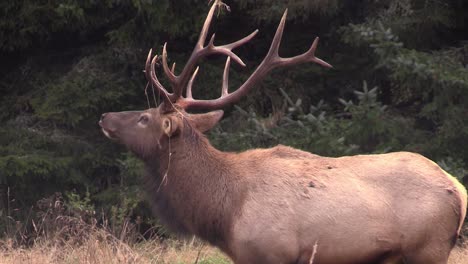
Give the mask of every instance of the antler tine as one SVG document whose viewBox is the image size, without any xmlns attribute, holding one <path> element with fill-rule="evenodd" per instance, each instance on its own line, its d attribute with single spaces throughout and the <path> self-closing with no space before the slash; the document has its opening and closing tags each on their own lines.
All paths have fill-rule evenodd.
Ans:
<svg viewBox="0 0 468 264">
<path fill-rule="evenodd" d="M 171 93 L 170 95 L 167 91 L 159 81 L 156 75 L 155 70 L 155 65 L 157 61 L 158 57 L 156 54 L 153 59 L 151 59 L 152 55 L 152 50 L 151 48 L 148 54 L 145 66 L 145 74 L 147 81 L 158 89 L 158 91 L 164 95 L 164 100 L 166 101 L 170 101 Z"/>
<path fill-rule="evenodd" d="M 313 62 L 328 68 L 332 68 L 333 66 L 319 58 L 315 57 L 315 52 L 318 45 L 319 38 L 317 37 L 316 37 L 313 42 L 313 43 L 308 51 L 303 54 L 294 57 L 288 58 L 280 58 L 279 66 L 286 65 L 284 66 L 306 62 Z"/>
<path fill-rule="evenodd" d="M 247 36 L 235 42 L 218 47 L 220 48 L 224 48 L 230 50 L 234 49 L 248 42 L 253 38 L 255 37 L 255 36 L 259 31 L 257 28 L 256 30 Z"/>
<path fill-rule="evenodd" d="M 197 67 L 188 83 L 186 93 L 186 98 L 189 99 L 193 99 L 192 92 L 192 86 L 195 79 L 198 73 L 199 69 L 199 67 Z"/>
<path fill-rule="evenodd" d="M 225 67 L 223 75 L 223 81 L 222 88 L 221 97 L 223 97 L 228 95 L 228 82 L 229 76 L 230 62 L 231 58 L 229 56 L 226 61 Z"/>
<path fill-rule="evenodd" d="M 318 45 L 318 37 L 315 38 L 309 50 L 302 54 L 294 57 L 288 58 L 284 58 L 280 57 L 278 52 L 282 37 L 288 10 L 286 9 L 281 20 L 280 25 L 279 25 L 271 46 L 269 53 L 268 52 L 267 57 L 271 56 L 271 60 L 274 62 L 271 66 L 272 68 L 280 66 L 285 66 L 297 64 L 307 62 L 314 62 L 319 64 L 325 67 L 331 68 L 332 66 L 324 61 L 320 59 L 315 57 L 315 52 Z"/>
<path fill-rule="evenodd" d="M 203 48 L 205 43 L 208 32 L 217 6 L 217 0 L 215 0 L 215 2 L 210 9 L 199 36 L 199 38 L 195 47 L 195 50 L 198 50 Z"/>
<path fill-rule="evenodd" d="M 215 53 L 217 52 L 225 55 L 234 59 L 236 62 L 244 67 L 246 66 L 244 62 L 234 53 L 232 51 L 233 48 L 225 48 L 230 46 L 227 45 L 235 44 L 233 43 L 226 45 L 220 46 L 218 47 L 214 45 L 215 34 L 213 34 L 210 40 L 208 45 L 206 47 L 207 52 Z M 234 42 L 236 43 L 237 42 L 239 41 Z"/>
<path fill-rule="evenodd" d="M 279 46 L 280 46 L 284 30 L 288 9 L 286 9 L 282 17 L 279 25 L 276 32 L 269 50 L 264 60 L 265 61 L 268 59 L 274 59 L 279 58 Z"/>
<path fill-rule="evenodd" d="M 168 65 L 167 56 L 167 51 L 166 46 L 167 48 L 167 43 L 165 43 L 163 47 L 162 62 L 163 60 L 163 68 L 164 72 L 168 78 L 172 86 L 174 94 L 178 94 L 181 95 L 175 90 L 178 89 L 177 85 L 177 81 L 176 77 L 172 71 L 170 69 Z"/>
<path fill-rule="evenodd" d="M 151 65 L 152 49 L 150 49 L 148 55 L 147 54 L 147 59 L 145 64 L 145 68 L 144 72 L 147 80 L 149 83 L 152 83 L 151 74 Z"/>
<path fill-rule="evenodd" d="M 236 58 L 229 56 L 226 64 L 223 77 L 222 95 L 218 99 L 208 100 L 197 100 L 193 99 L 187 100 L 183 100 L 178 103 L 186 109 L 208 109 L 206 110 L 218 109 L 229 104 L 236 102 L 247 93 L 273 69 L 280 66 L 290 66 L 308 62 L 313 62 L 326 67 L 332 67 L 332 66 L 319 58 L 315 57 L 315 53 L 318 43 L 318 38 L 316 38 L 307 52 L 297 56 L 289 58 L 283 58 L 279 56 L 279 46 L 280 46 L 286 20 L 287 14 L 287 8 L 283 15 L 271 44 L 269 51 L 263 60 L 251 76 L 235 91 L 231 93 L 228 93 L 227 88 L 230 62 L 230 58 Z M 228 49 L 237 44 L 245 39 L 249 39 L 251 35 L 237 42 L 223 46 L 223 47 Z M 256 32 L 250 34 L 255 35 Z"/>
<path fill-rule="evenodd" d="M 213 53 L 216 52 L 220 53 L 232 58 L 234 60 L 240 65 L 244 67 L 246 66 L 244 62 L 234 53 L 233 54 L 232 50 L 248 42 L 259 32 L 258 29 L 253 32 L 247 36 L 235 42 L 228 44 L 220 46 L 215 46 L 214 43 L 215 34 L 213 34 L 207 47 L 207 49 L 210 49 Z"/>
</svg>

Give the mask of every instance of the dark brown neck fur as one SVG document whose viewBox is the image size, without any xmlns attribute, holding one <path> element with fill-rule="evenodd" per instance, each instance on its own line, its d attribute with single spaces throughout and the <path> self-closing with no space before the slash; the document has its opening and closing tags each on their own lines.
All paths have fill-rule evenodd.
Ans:
<svg viewBox="0 0 468 264">
<path fill-rule="evenodd" d="M 245 193 L 239 180 L 233 177 L 232 167 L 226 157 L 233 154 L 221 152 L 212 147 L 205 137 L 193 129 L 186 123 L 182 134 L 171 139 L 170 146 L 171 155 L 169 169 L 166 168 L 169 163 L 169 143 L 163 144 L 160 154 L 156 155 L 146 162 L 147 168 L 146 186 L 154 209 L 159 217 L 170 227 L 175 231 L 182 234 L 194 234 L 227 251 L 227 242 L 229 238 L 233 219 L 240 211 Z M 163 179 L 167 171 L 166 180 Z"/>
</svg>

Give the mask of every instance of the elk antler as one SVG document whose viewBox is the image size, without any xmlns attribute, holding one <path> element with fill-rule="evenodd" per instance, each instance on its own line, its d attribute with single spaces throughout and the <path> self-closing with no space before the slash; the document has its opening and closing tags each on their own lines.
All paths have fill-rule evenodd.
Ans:
<svg viewBox="0 0 468 264">
<path fill-rule="evenodd" d="M 258 30 L 256 30 L 242 39 L 232 43 L 220 46 L 214 46 L 215 35 L 214 33 L 209 41 L 208 45 L 204 46 L 212 19 L 217 6 L 223 6 L 218 3 L 219 0 L 216 0 L 209 12 L 205 21 L 198 40 L 192 53 L 179 76 L 174 73 L 174 64 L 171 70 L 168 65 L 167 56 L 167 43 L 163 46 L 162 63 L 164 72 L 171 85 L 173 93 L 169 93 L 161 84 L 156 76 L 154 66 L 157 59 L 157 54 L 150 64 L 151 53 L 151 49 L 146 62 L 145 73 L 148 82 L 150 83 L 158 89 L 164 96 L 164 100 L 173 103 L 177 103 L 180 99 L 184 99 L 182 95 L 184 89 L 188 84 L 189 78 L 196 65 L 199 60 L 207 56 L 215 54 L 222 54 L 231 58 L 244 67 L 245 64 L 232 50 L 248 42 L 257 34 Z M 188 89 L 186 93 L 190 93 Z M 192 81 L 196 74 L 195 72 Z"/>
<path fill-rule="evenodd" d="M 205 109 L 209 110 L 218 109 L 230 104 L 237 102 L 240 98 L 246 94 L 273 69 L 279 67 L 296 65 L 307 62 L 313 62 L 326 67 L 332 67 L 331 65 L 315 56 L 315 52 L 317 47 L 319 38 L 315 38 L 309 50 L 303 54 L 293 57 L 287 58 L 283 58 L 279 56 L 278 52 L 284 29 L 287 13 L 287 9 L 285 12 L 278 27 L 269 50 L 266 56 L 251 76 L 238 89 L 231 93 L 228 92 L 228 79 L 231 59 L 243 66 L 245 66 L 244 62 L 231 50 L 244 44 L 252 39 L 258 31 L 257 30 L 241 40 L 222 46 L 214 46 L 214 40 L 215 36 L 214 33 L 207 46 L 204 45 L 212 18 L 219 0 L 214 3 L 209 12 L 201 32 L 197 43 L 188 61 L 180 75 L 176 76 L 173 70 L 170 69 L 167 62 L 167 55 L 166 44 L 164 45 L 162 58 L 164 71 L 170 82 L 174 93 L 169 93 L 159 82 L 154 71 L 154 65 L 157 59 L 157 55 L 149 65 L 151 54 L 151 50 L 146 63 L 146 74 L 148 81 L 158 88 L 158 89 L 164 96 L 165 101 L 169 101 L 176 104 L 183 109 Z M 190 79 L 190 75 L 199 59 L 212 54 L 222 54 L 228 57 L 226 63 L 224 72 L 221 96 L 217 99 L 203 100 L 193 99 L 192 94 L 192 88 L 193 82 L 198 72 L 198 66 Z M 186 97 L 181 96 L 185 87 L 186 89 Z"/>
</svg>

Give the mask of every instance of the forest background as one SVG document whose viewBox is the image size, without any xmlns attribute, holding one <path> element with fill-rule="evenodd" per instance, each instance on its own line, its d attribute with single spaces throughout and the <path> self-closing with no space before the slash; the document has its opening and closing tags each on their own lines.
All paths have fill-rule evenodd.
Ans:
<svg viewBox="0 0 468 264">
<path fill-rule="evenodd" d="M 240 103 L 226 110 L 225 118 L 208 136 L 213 144 L 222 150 L 239 151 L 255 147 L 268 147 L 281 143 L 322 155 L 335 156 L 365 153 L 382 153 L 401 150 L 417 152 L 429 157 L 461 181 L 468 181 L 468 2 L 461 0 L 315 0 L 248 0 L 226 1 L 231 11 L 219 12 L 210 31 L 217 32 L 216 44 L 222 44 L 237 40 L 258 28 L 260 32 L 252 41 L 236 51 L 248 67 L 232 67 L 230 87 L 239 87 L 265 56 L 282 13 L 289 7 L 288 18 L 280 53 L 286 57 L 304 52 L 316 36 L 320 37 L 317 56 L 332 64 L 334 69 L 324 69 L 311 64 L 275 71 Z M 44 218 L 44 211 L 58 210 L 62 213 L 109 224 L 118 232 L 131 226 L 141 234 L 167 235 L 149 211 L 141 185 L 142 164 L 125 149 L 104 137 L 97 124 L 103 112 L 147 109 L 148 103 L 144 90 L 146 82 L 142 71 L 147 53 L 152 48 L 161 54 L 163 43 L 168 42 L 169 60 L 182 67 L 192 50 L 209 7 L 207 0 L 101 0 L 23 0 L 0 2 L 0 237 L 20 234 L 25 242 L 36 228 L 34 219 Z M 199 98 L 214 98 L 219 94 L 225 57 L 217 56 L 204 61 L 194 87 L 194 95 Z"/>
</svg>

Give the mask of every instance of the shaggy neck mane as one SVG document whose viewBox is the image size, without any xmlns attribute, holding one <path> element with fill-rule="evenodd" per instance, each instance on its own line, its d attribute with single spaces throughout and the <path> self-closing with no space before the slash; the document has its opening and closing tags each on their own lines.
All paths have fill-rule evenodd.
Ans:
<svg viewBox="0 0 468 264">
<path fill-rule="evenodd" d="M 146 186 L 155 211 L 162 221 L 178 233 L 189 235 L 194 234 L 218 246 L 227 250 L 226 243 L 229 239 L 232 220 L 239 212 L 243 199 L 244 188 L 241 188 L 239 180 L 229 175 L 238 175 L 232 172 L 233 168 L 229 163 L 229 159 L 222 157 L 231 154 L 222 152 L 214 148 L 204 136 L 185 121 L 181 134 L 174 137 L 162 145 L 161 151 L 150 160 L 146 162 L 147 167 Z M 232 186 L 236 186 L 236 192 Z"/>
</svg>

